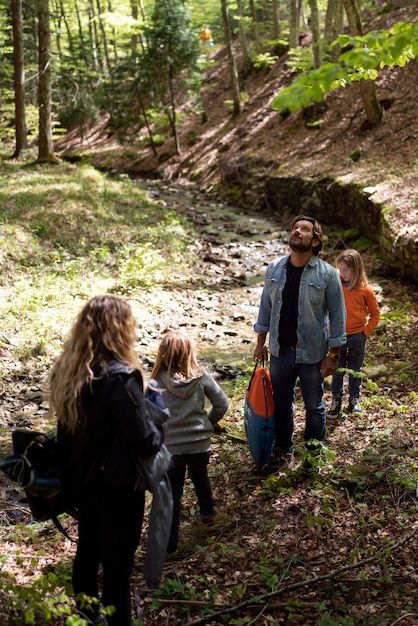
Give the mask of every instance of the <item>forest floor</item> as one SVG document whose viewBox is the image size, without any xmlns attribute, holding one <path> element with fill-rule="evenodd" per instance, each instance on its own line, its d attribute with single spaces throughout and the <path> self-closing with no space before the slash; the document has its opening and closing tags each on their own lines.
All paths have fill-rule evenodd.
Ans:
<svg viewBox="0 0 418 626">
<path fill-rule="evenodd" d="M 236 211 L 180 187 L 149 183 L 149 192 L 155 200 L 193 220 L 196 240 L 193 246 L 201 264 L 182 277 L 183 288 L 174 289 L 164 301 L 157 289 L 141 292 L 138 312 L 141 318 L 139 351 L 148 374 L 161 332 L 173 326 L 184 328 L 198 340 L 199 354 L 231 397 L 231 406 L 213 440 L 210 474 L 219 515 L 219 526 L 206 533 L 195 522 L 196 505 L 191 483 L 186 482 L 179 551 L 166 561 L 160 590 L 148 590 L 143 578 L 148 513 L 131 583 L 137 625 L 178 626 L 236 624 L 319 626 L 410 626 L 418 624 L 416 540 L 418 529 L 417 493 L 418 415 L 416 332 L 418 318 L 417 287 L 386 276 L 373 248 L 364 254 L 368 274 L 383 312 L 379 327 L 369 340 L 362 400 L 364 416 L 350 416 L 345 405 L 341 417 L 327 425 L 327 452 L 319 474 L 307 479 L 302 476 L 304 412 L 299 390 L 296 395 L 295 412 L 296 467 L 275 473 L 257 471 L 247 447 L 243 425 L 243 405 L 255 338 L 252 326 L 257 311 L 265 263 L 286 249 L 286 225 L 264 219 L 258 214 L 241 212 L 238 223 Z M 26 591 L 28 605 L 49 594 L 58 599 L 56 576 L 68 581 L 75 545 L 63 539 L 51 524 L 13 525 L 31 522 L 23 503 L 17 505 L 17 490 L 1 479 L 3 572 Z M 18 353 L 2 347 L 3 378 L 1 400 L 1 425 L 4 433 L 16 427 L 42 428 L 45 410 L 41 394 L 42 378 L 22 368 Z M 329 229 L 326 254 L 330 263 L 338 251 L 339 230 Z M 21 623 L 23 613 L 15 609 L 8 614 L 8 624 Z M 63 523 L 75 538 L 75 522 L 67 518 Z M 51 625 L 65 625 L 64 617 L 52 617 Z M 331 400 L 328 380 L 324 397 L 328 408 Z M 39 616 L 34 623 L 40 626 L 50 622 Z M 0 607 L 7 604 L 0 588 Z M 161 307 L 157 320 L 155 306 Z"/>
<path fill-rule="evenodd" d="M 293 626 L 418 626 L 417 510 L 418 450 L 417 338 L 418 306 L 417 287 L 387 275 L 375 249 L 364 252 L 365 264 L 383 312 L 381 324 L 368 343 L 363 399 L 364 415 L 353 419 L 345 407 L 340 419 L 328 423 L 327 445 L 336 458 L 327 457 L 319 473 L 308 480 L 302 476 L 304 414 L 299 390 L 296 395 L 295 427 L 296 467 L 276 474 L 257 472 L 246 444 L 242 416 L 245 387 L 254 338 L 252 326 L 262 282 L 261 264 L 240 264 L 239 240 L 251 231 L 253 214 L 243 207 L 241 217 L 247 224 L 238 228 L 226 210 L 223 227 L 213 223 L 213 199 L 187 197 L 186 188 L 216 193 L 233 167 L 258 160 L 261 170 L 308 177 L 329 174 L 376 188 L 375 199 L 392 205 L 396 229 L 416 238 L 418 202 L 418 63 L 385 70 L 377 82 L 379 98 L 385 102 L 385 118 L 380 128 L 368 129 L 356 85 L 328 95 L 319 124 L 309 127 L 303 113 L 281 116 L 270 108 L 270 102 L 281 86 L 291 81 L 291 72 L 282 58 L 268 71 L 242 77 L 241 90 L 249 95 L 238 122 L 231 123 L 228 101 L 231 97 L 223 49 L 215 49 L 202 93 L 208 120 L 202 124 L 201 114 L 188 114 L 180 129 L 181 155 L 176 155 L 170 139 L 153 156 L 136 128 L 129 129 L 124 140 L 103 123 L 79 136 L 76 131 L 61 141 L 61 152 L 84 150 L 97 169 L 144 179 L 158 178 L 154 192 L 195 224 L 195 251 L 201 258 L 200 270 L 183 279 L 184 288 L 173 290 L 159 320 L 145 319 L 142 333 L 152 336 L 144 348 L 152 355 L 163 327 L 175 322 L 197 336 L 206 361 L 232 396 L 231 407 L 214 438 L 210 472 L 221 523 L 213 532 L 205 533 L 194 523 L 195 503 L 191 484 L 186 484 L 179 551 L 166 562 L 160 590 L 147 590 L 142 574 L 146 545 L 146 518 L 143 543 L 137 555 L 131 589 L 138 624 L 162 626 L 222 625 Z M 17 515 L 22 523 L 29 519 L 24 507 L 16 508 L 16 491 L 1 481 L 2 569 L 33 597 L 51 594 L 44 577 L 69 576 L 74 545 L 62 539 L 50 524 L 28 525 L 24 541 L 10 518 Z M 37 427 L 37 411 L 41 409 L 40 381 L 21 377 L 19 355 L 3 346 L 2 363 L 8 362 L 1 395 L 2 432 L 16 426 Z M 277 252 L 265 242 L 288 228 L 278 217 L 274 227 L 253 234 L 259 262 Z M 416 20 L 416 2 L 374 18 L 369 27 L 386 28 L 398 21 Z M 337 251 L 339 235 L 337 227 L 328 231 L 327 259 L 331 262 Z M 0 616 L 0 624 L 23 624 L 22 612 Z M 159 293 L 148 293 L 141 304 L 152 310 Z M 163 196 L 170 186 L 177 187 L 175 198 Z M 50 624 L 62 626 L 66 619 L 55 617 Z M 0 585 L 0 606 L 6 606 L 4 591 Z M 65 520 L 72 534 L 76 533 L 75 522 Z M 202 202 L 208 203 L 204 212 L 194 210 Z M 324 399 L 330 404 L 328 380 Z M 40 617 L 37 626 L 49 623 Z M 361 158 L 351 159 L 356 150 Z"/>
</svg>

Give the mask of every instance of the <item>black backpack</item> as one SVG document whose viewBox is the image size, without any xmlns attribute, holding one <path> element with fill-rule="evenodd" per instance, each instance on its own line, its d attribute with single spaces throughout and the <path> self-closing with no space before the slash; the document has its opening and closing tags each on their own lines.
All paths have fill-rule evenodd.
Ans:
<svg viewBox="0 0 418 626">
<path fill-rule="evenodd" d="M 58 520 L 58 516 L 65 513 L 77 519 L 77 509 L 68 491 L 64 488 L 61 480 L 56 438 L 37 431 L 22 429 L 12 431 L 13 455 L 6 457 L 0 458 L 0 469 L 23 489 L 34 520 L 42 522 L 51 519 L 55 525 L 67 538 L 71 539 Z"/>
</svg>

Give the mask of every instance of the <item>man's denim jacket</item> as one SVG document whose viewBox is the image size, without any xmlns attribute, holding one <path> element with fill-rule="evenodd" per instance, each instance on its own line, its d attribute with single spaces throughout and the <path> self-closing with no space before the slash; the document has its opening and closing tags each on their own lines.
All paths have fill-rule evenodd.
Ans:
<svg viewBox="0 0 418 626">
<path fill-rule="evenodd" d="M 346 314 L 341 281 L 337 270 L 329 264 L 316 256 L 312 256 L 302 273 L 299 290 L 296 356 L 296 363 L 316 363 L 322 361 L 325 357 L 329 347 L 338 347 L 346 344 Z M 287 266 L 289 255 L 272 261 L 268 266 L 257 321 L 253 328 L 257 334 L 269 334 L 269 351 L 278 358 L 280 346 L 278 340 L 279 324 L 283 290 L 286 280 Z"/>
</svg>

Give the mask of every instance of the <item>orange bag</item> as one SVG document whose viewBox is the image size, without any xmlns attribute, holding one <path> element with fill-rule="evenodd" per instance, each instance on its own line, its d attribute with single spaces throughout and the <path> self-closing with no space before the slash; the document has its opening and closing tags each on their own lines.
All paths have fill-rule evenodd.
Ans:
<svg viewBox="0 0 418 626">
<path fill-rule="evenodd" d="M 272 454 L 274 442 L 274 402 L 270 371 L 257 361 L 246 392 L 244 407 L 244 422 L 247 439 L 252 456 L 258 468 L 263 467 L 270 459 Z"/>
</svg>

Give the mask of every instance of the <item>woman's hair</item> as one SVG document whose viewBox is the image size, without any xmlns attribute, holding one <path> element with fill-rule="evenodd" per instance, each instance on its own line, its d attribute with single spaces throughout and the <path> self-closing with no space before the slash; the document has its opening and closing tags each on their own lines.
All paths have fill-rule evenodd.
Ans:
<svg viewBox="0 0 418 626">
<path fill-rule="evenodd" d="M 47 393 L 49 397 L 50 413 L 55 412 L 60 423 L 64 424 L 70 431 L 74 431 L 78 421 L 78 404 L 82 388 L 87 384 L 91 385 L 94 378 L 93 367 L 101 364 L 105 370 L 108 362 L 113 359 L 139 369 L 138 357 L 134 349 L 136 338 L 136 323 L 131 307 L 127 301 L 120 297 L 109 295 L 92 297 L 80 311 L 60 354 L 52 367 L 47 383 Z"/>
<path fill-rule="evenodd" d="M 151 378 L 156 378 L 162 373 L 166 373 L 168 386 L 170 389 L 170 378 L 187 379 L 192 378 L 200 374 L 200 369 L 197 360 L 197 354 L 195 345 L 191 338 L 183 332 L 179 331 L 170 331 L 164 337 L 160 343 L 154 367 L 151 374 Z"/>
<path fill-rule="evenodd" d="M 337 268 L 343 263 L 353 270 L 352 280 L 348 283 L 347 287 L 351 290 L 355 288 L 364 287 L 367 283 L 367 278 L 363 260 L 359 252 L 353 249 L 348 249 L 339 253 L 335 261 L 335 264 Z"/>
<path fill-rule="evenodd" d="M 292 231 L 295 225 L 299 221 L 307 221 L 313 224 L 313 234 L 315 238 L 319 241 L 319 244 L 312 249 L 313 255 L 317 257 L 322 249 L 323 245 L 323 232 L 322 228 L 320 224 L 316 219 L 309 216 L 300 215 L 293 218 L 290 227 L 290 231 Z"/>
</svg>

